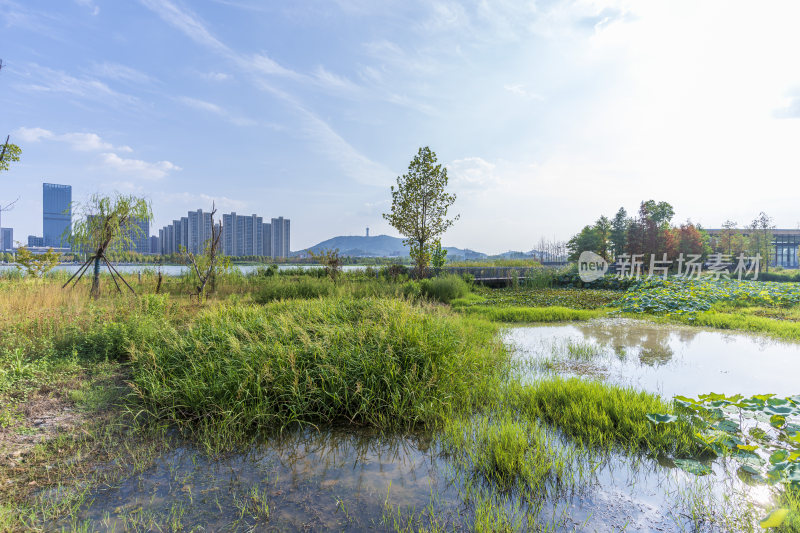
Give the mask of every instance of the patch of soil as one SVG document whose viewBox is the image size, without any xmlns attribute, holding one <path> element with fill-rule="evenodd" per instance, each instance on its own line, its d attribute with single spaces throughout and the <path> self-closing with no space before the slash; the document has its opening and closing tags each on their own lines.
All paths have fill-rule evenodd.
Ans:
<svg viewBox="0 0 800 533">
<path fill-rule="evenodd" d="M 69 431 L 86 421 L 86 414 L 75 410 L 73 403 L 63 391 L 70 390 L 69 384 L 65 384 L 56 388 L 48 385 L 44 385 L 34 392 L 17 408 L 23 419 L 6 427 L 0 427 L 0 466 L 16 466 L 22 458 L 38 443 L 51 438 L 62 431 Z"/>
</svg>

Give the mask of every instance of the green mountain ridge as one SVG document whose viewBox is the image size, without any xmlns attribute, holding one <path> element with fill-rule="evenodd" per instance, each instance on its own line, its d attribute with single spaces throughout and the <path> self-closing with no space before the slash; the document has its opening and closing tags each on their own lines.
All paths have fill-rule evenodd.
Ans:
<svg viewBox="0 0 800 533">
<path fill-rule="evenodd" d="M 340 256 L 357 257 L 403 257 L 409 255 L 408 247 L 403 245 L 403 239 L 386 235 L 379 235 L 375 236 L 339 236 L 328 239 L 306 249 L 292 252 L 291 256 L 298 256 L 307 255 L 309 251 L 317 253 L 327 250 L 338 249 Z M 467 249 L 462 249 L 454 247 L 444 247 L 448 253 L 448 259 L 478 259 L 487 257 L 486 254 Z"/>
</svg>

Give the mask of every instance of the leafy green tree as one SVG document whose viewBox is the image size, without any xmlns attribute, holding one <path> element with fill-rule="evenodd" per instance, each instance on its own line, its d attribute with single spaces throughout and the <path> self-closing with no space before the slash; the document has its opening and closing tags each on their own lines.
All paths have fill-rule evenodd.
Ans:
<svg viewBox="0 0 800 533">
<path fill-rule="evenodd" d="M 342 268 L 342 259 L 339 255 L 339 249 L 329 250 L 324 250 L 319 253 L 312 252 L 314 251 L 309 249 L 309 253 L 313 259 L 323 267 L 327 276 L 334 282 L 336 282 Z"/>
<path fill-rule="evenodd" d="M 48 272 L 58 265 L 61 256 L 50 247 L 47 252 L 40 254 L 34 254 L 25 246 L 20 246 L 17 250 L 17 258 L 16 256 L 17 269 L 21 271 L 24 269 L 28 275 L 38 278 L 42 277 Z"/>
<path fill-rule="evenodd" d="M 417 274 L 420 278 L 425 274 L 431 255 L 432 244 L 439 237 L 458 219 L 458 215 L 451 219 L 447 219 L 447 213 L 457 197 L 445 191 L 448 183 L 447 169 L 437 162 L 436 154 L 428 147 L 422 147 L 409 165 L 407 173 L 397 178 L 397 187 L 391 187 L 392 201 L 391 212 L 382 216 L 405 238 L 404 243 L 410 247 L 410 254 L 416 265 Z"/>
<path fill-rule="evenodd" d="M 761 263 L 763 268 L 767 273 L 769 270 L 769 263 L 773 256 L 773 234 L 772 230 L 776 228 L 772 220 L 765 212 L 760 212 L 759 214 L 748 227 L 751 231 L 749 241 L 751 254 L 760 254 L 762 259 Z"/>
<path fill-rule="evenodd" d="M 602 242 L 602 236 L 596 227 L 587 225 L 577 234 L 570 239 L 567 244 L 567 249 L 569 253 L 568 259 L 575 262 L 583 251 L 591 251 L 599 254 L 604 245 Z"/>
<path fill-rule="evenodd" d="M 595 223 L 594 228 L 597 234 L 599 242 L 597 253 L 607 260 L 609 259 L 608 248 L 612 230 L 612 225 L 610 220 L 606 216 L 601 216 Z"/>
<path fill-rule="evenodd" d="M 94 261 L 94 268 L 91 294 L 94 299 L 99 296 L 99 279 L 101 260 L 105 263 L 115 282 L 114 273 L 132 290 L 111 264 L 106 256 L 107 252 L 119 252 L 132 246 L 135 240 L 141 236 L 141 229 L 137 222 L 151 221 L 153 217 L 151 206 L 147 200 L 131 195 L 102 196 L 94 193 L 86 203 L 78 206 L 78 218 L 74 226 L 71 241 L 75 248 L 85 251 L 94 251 L 93 254 L 76 274 L 80 271 L 79 280 L 90 263 Z M 75 275 L 63 285 L 66 287 Z"/>
<path fill-rule="evenodd" d="M 7 137 L 6 142 L 0 150 L 0 171 L 8 171 L 12 162 L 17 162 L 20 160 L 21 150 L 17 145 L 9 143 L 9 137 Z"/>
<path fill-rule="evenodd" d="M 610 239 L 614 257 L 625 252 L 627 244 L 627 239 L 628 227 L 630 223 L 625 209 L 621 207 L 611 222 L 611 230 Z"/>
<path fill-rule="evenodd" d="M 441 242 L 439 238 L 435 240 L 432 250 L 432 258 L 431 262 L 433 267 L 438 274 L 446 263 L 447 250 L 441 246 Z"/>
</svg>

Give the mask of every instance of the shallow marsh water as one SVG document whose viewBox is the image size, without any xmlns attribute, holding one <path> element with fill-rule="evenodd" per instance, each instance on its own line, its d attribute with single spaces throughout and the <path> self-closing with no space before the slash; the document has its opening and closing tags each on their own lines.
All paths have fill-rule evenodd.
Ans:
<svg viewBox="0 0 800 533">
<path fill-rule="evenodd" d="M 586 375 L 660 394 L 667 399 L 680 395 L 692 397 L 710 392 L 748 395 L 771 393 L 781 396 L 790 396 L 800 392 L 800 343 L 776 340 L 768 337 L 685 326 L 660 324 L 628 319 L 599 319 L 582 323 L 517 327 L 506 330 L 504 340 L 516 348 L 517 359 L 548 362 L 551 369 L 566 375 Z"/>
<path fill-rule="evenodd" d="M 772 505 L 767 487 L 745 485 L 723 461 L 713 464 L 714 475 L 698 477 L 673 467 L 668 460 L 635 459 L 613 452 L 593 457 L 578 455 L 573 465 L 574 484 L 554 490 L 543 502 L 525 502 L 516 493 L 489 492 L 486 485 L 443 453 L 434 435 L 381 435 L 361 429 L 300 430 L 282 438 L 269 439 L 242 452 L 212 459 L 188 444 L 171 449 L 149 468 L 112 486 L 94 489 L 78 515 L 53 526 L 57 528 L 85 525 L 88 531 L 108 531 L 169 529 L 297 531 L 325 530 L 346 531 L 393 530 L 395 526 L 437 524 L 447 530 L 470 530 L 478 507 L 487 499 L 516 519 L 515 528 L 534 530 L 543 525 L 562 531 L 663 531 L 720 530 L 720 523 L 705 523 L 700 516 L 737 520 L 737 527 L 752 524 Z M 517 359 L 530 361 L 530 373 L 541 373 L 546 362 L 550 371 L 586 374 L 665 395 L 695 395 L 708 392 L 797 394 L 795 377 L 800 369 L 800 345 L 750 336 L 624 320 L 600 320 L 584 323 L 509 328 L 503 338 L 514 347 Z M 742 501 L 762 505 L 748 516 Z M 570 359 L 570 345 L 577 356 Z"/>
</svg>

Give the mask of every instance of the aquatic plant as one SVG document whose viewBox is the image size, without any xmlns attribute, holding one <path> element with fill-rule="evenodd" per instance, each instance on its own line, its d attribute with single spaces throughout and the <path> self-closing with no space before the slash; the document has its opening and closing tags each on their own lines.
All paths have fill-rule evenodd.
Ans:
<svg viewBox="0 0 800 533">
<path fill-rule="evenodd" d="M 670 278 L 666 280 L 660 278 L 644 279 L 631 287 L 616 301 L 611 304 L 624 312 L 633 313 L 649 313 L 692 317 L 700 312 L 710 310 L 716 302 L 726 302 L 741 306 L 750 306 L 787 307 L 800 304 L 800 284 L 737 280 L 692 279 Z"/>
<path fill-rule="evenodd" d="M 738 463 L 738 476 L 749 483 L 768 483 L 772 485 L 781 484 L 786 486 L 783 498 L 798 511 L 797 495 L 800 490 L 800 425 L 796 419 L 800 414 L 800 395 L 778 399 L 774 394 L 757 395 L 747 398 L 740 395 L 728 396 L 712 393 L 701 395 L 696 399 L 680 396 L 674 397 L 675 413 L 648 413 L 647 418 L 656 427 L 665 427 L 688 420 L 698 429 L 694 434 L 694 440 L 704 453 L 710 453 L 714 456 L 730 458 Z M 697 475 L 706 475 L 712 471 L 709 465 L 694 458 L 675 458 L 675 466 Z M 783 524 L 790 512 L 789 507 L 779 507 L 761 521 L 762 527 L 777 527 Z"/>
</svg>

